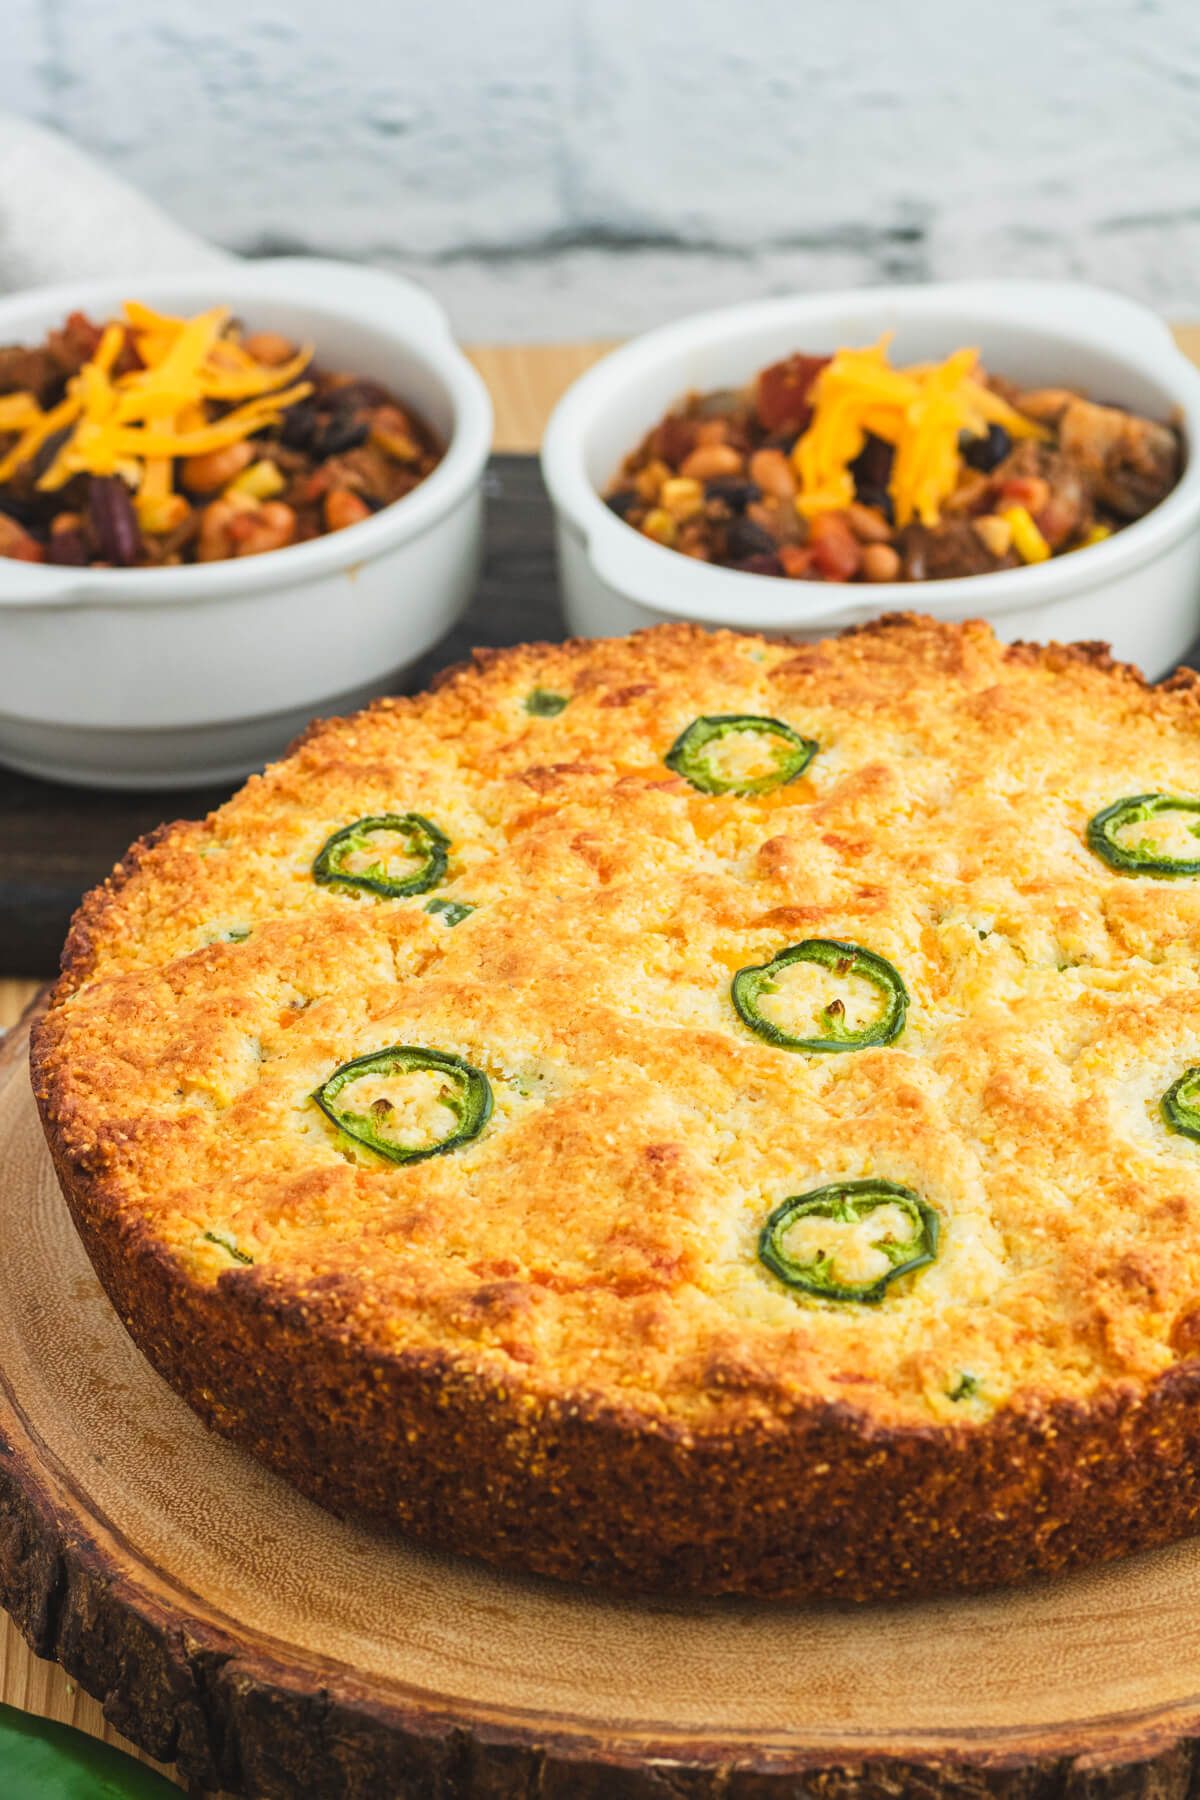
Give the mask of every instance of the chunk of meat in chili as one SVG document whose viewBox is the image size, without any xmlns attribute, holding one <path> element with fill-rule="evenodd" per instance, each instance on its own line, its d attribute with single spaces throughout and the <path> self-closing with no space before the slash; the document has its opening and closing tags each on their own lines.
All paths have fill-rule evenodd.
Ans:
<svg viewBox="0 0 1200 1800">
<path fill-rule="evenodd" d="M 948 579 L 991 572 L 1016 563 L 1016 557 L 998 558 L 988 548 L 968 520 L 944 520 L 935 528 L 916 523 L 906 526 L 898 535 L 896 543 L 904 579 L 916 581 Z"/>
</svg>

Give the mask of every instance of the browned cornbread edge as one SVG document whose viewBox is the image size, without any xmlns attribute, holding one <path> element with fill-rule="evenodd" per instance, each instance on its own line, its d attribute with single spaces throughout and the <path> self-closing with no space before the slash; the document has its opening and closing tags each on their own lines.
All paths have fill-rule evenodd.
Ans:
<svg viewBox="0 0 1200 1800">
<path fill-rule="evenodd" d="M 385 1354 L 356 1343 L 336 1293 L 265 1290 L 234 1269 L 210 1287 L 188 1277 L 141 1227 L 113 1229 L 104 1173 L 74 1159 L 48 1067 L 49 1034 L 39 1018 L 30 1043 L 35 1088 L 57 1173 L 87 1251 L 128 1332 L 152 1364 L 204 1419 L 325 1506 L 387 1520 L 429 1544 L 548 1574 L 629 1588 L 749 1593 L 779 1599 L 828 1594 L 865 1600 L 936 1590 L 994 1586 L 1114 1558 L 1200 1529 L 1200 1358 L 1182 1362 L 1148 1388 L 1108 1388 L 1086 1404 L 1026 1401 L 976 1425 L 883 1427 L 847 1406 L 793 1400 L 768 1422 L 748 1405 L 740 1422 L 734 1395 L 719 1428 L 696 1430 L 591 1396 L 541 1395 L 451 1352 Z M 59 996 L 87 977 L 93 941 L 114 898 L 153 843 L 187 825 L 164 826 L 134 846 L 106 884 L 85 898 L 67 939 Z M 1050 647 L 1050 654 L 1131 675 L 1100 643 Z M 1180 670 L 1159 687 L 1200 688 L 1196 674 Z M 492 650 L 461 669 L 491 666 L 511 653 Z M 911 616 L 891 615 L 858 631 L 883 632 Z M 1012 645 L 1011 659 L 1046 656 L 1041 647 Z"/>
</svg>

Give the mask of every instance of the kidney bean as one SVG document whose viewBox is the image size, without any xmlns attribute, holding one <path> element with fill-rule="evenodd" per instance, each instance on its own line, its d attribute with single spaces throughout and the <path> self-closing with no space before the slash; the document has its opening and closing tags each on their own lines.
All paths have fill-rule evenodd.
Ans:
<svg viewBox="0 0 1200 1800">
<path fill-rule="evenodd" d="M 727 530 L 727 554 L 741 565 L 748 559 L 764 554 L 774 556 L 777 546 L 772 534 L 750 519 L 738 516 L 731 521 Z"/>
<path fill-rule="evenodd" d="M 62 566 L 85 566 L 88 561 L 88 549 L 82 533 L 77 529 L 54 529 L 50 534 L 46 550 L 46 559 L 49 563 Z"/>
<path fill-rule="evenodd" d="M 827 581 L 848 581 L 859 571 L 863 549 L 853 534 L 843 514 L 829 512 L 819 514 L 810 521 L 810 543 L 813 565 Z"/>
<path fill-rule="evenodd" d="M 143 558 L 143 546 L 136 516 L 129 493 L 123 481 L 116 477 L 92 476 L 89 486 L 89 520 L 103 559 L 119 566 L 133 566 Z"/>
<path fill-rule="evenodd" d="M 739 571 L 762 575 L 782 575 L 783 569 L 778 555 L 761 553 L 749 556 L 730 565 Z"/>
</svg>

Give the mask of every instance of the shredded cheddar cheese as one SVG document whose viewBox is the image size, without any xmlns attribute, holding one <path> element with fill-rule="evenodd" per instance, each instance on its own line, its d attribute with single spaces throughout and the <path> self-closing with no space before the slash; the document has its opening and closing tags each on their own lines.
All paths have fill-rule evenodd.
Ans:
<svg viewBox="0 0 1200 1800">
<path fill-rule="evenodd" d="M 898 527 L 916 518 L 929 527 L 939 523 L 941 505 L 955 490 L 961 475 L 960 435 L 984 436 L 990 424 L 1000 424 L 1014 437 L 1048 437 L 1044 428 L 1012 407 L 977 377 L 978 350 L 959 349 L 942 363 L 893 368 L 887 360 L 890 332 L 871 347 L 838 350 L 813 383 L 813 419 L 792 450 L 792 462 L 800 485 L 795 504 L 803 518 L 846 507 L 856 498 L 851 466 L 872 434 L 893 446 L 895 453 L 889 487 Z"/>
<path fill-rule="evenodd" d="M 0 432 L 19 434 L 0 464 L 0 482 L 6 481 L 62 430 L 69 432 L 36 483 L 39 490 L 56 491 L 77 474 L 120 475 L 135 492 L 143 524 L 173 516 L 172 459 L 206 454 L 242 440 L 277 420 L 284 409 L 312 393 L 312 383 L 297 380 L 312 359 L 309 346 L 279 366 L 260 365 L 227 331 L 231 309 L 217 306 L 190 319 L 168 317 L 132 300 L 124 308 L 126 322 L 108 324 L 92 357 L 67 384 L 66 398 L 44 413 L 31 392 L 0 397 Z M 140 365 L 115 376 L 113 371 L 128 342 Z M 210 415 L 209 402 L 230 408 L 220 416 Z"/>
</svg>

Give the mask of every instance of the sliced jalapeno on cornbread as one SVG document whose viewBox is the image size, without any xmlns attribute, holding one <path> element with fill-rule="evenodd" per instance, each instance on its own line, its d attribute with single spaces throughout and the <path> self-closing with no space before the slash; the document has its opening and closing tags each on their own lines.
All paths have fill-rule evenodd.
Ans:
<svg viewBox="0 0 1200 1800">
<path fill-rule="evenodd" d="M 203 1234 L 204 1239 L 224 1250 L 234 1261 L 244 1265 L 251 1265 L 255 1259 L 240 1247 L 232 1233 L 225 1231 L 206 1230 Z"/>
<path fill-rule="evenodd" d="M 365 890 L 387 898 L 413 896 L 430 890 L 445 877 L 450 839 L 433 823 L 419 813 L 368 815 L 336 831 L 325 841 L 312 866 L 313 878 L 320 884 Z M 415 859 L 420 859 L 416 868 L 406 867 Z"/>
<path fill-rule="evenodd" d="M 1170 1131 L 1200 1141 L 1200 1066 L 1193 1066 L 1184 1072 L 1164 1093 L 1160 1102 L 1160 1114 Z"/>
<path fill-rule="evenodd" d="M 554 717 L 560 714 L 569 703 L 569 696 L 536 686 L 528 695 L 525 701 L 525 712 L 536 717 Z"/>
<path fill-rule="evenodd" d="M 1088 823 L 1086 834 L 1089 849 L 1122 874 L 1171 878 L 1200 874 L 1200 798 L 1158 792 L 1135 795 L 1120 799 L 1093 816 Z M 1143 832 L 1136 831 L 1139 826 L 1149 827 Z"/>
<path fill-rule="evenodd" d="M 478 1137 L 491 1114 L 494 1096 L 486 1074 L 455 1055 L 425 1047 L 399 1045 L 359 1057 L 340 1066 L 310 1097 L 342 1133 L 393 1162 L 405 1164 L 446 1153 Z"/>
<path fill-rule="evenodd" d="M 899 973 L 888 960 L 861 946 L 837 940 L 809 939 L 779 951 L 767 964 L 746 966 L 735 973 L 731 988 L 732 1002 L 743 1022 L 764 1041 L 787 1050 L 824 1053 L 853 1051 L 891 1043 L 903 1031 L 910 997 Z M 761 999 L 779 991 L 778 977 L 790 966 L 804 963 L 816 965 L 849 982 L 856 979 L 869 983 L 882 997 L 882 1010 L 854 1025 L 848 1023 L 847 1002 L 852 993 L 829 1000 L 818 1015 L 818 1031 L 805 1035 L 794 1035 L 762 1013 Z"/>
<path fill-rule="evenodd" d="M 865 1178 L 834 1183 L 786 1199 L 770 1214 L 758 1240 L 758 1256 L 763 1265 L 789 1287 L 828 1300 L 878 1304 L 891 1282 L 932 1262 L 938 1253 L 939 1215 L 912 1188 L 879 1178 Z"/>
<path fill-rule="evenodd" d="M 746 796 L 766 794 L 794 780 L 805 771 L 819 747 L 815 740 L 805 738 L 784 722 L 765 716 L 731 714 L 698 717 L 679 735 L 664 758 L 665 764 L 699 791 L 711 795 L 736 794 Z"/>
<path fill-rule="evenodd" d="M 441 915 L 446 926 L 451 927 L 456 926 L 477 909 L 473 903 L 440 898 L 436 898 L 426 903 L 424 910 L 431 915 Z"/>
</svg>

